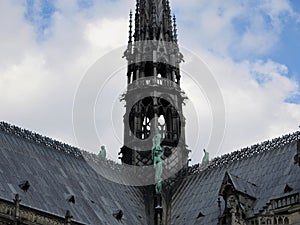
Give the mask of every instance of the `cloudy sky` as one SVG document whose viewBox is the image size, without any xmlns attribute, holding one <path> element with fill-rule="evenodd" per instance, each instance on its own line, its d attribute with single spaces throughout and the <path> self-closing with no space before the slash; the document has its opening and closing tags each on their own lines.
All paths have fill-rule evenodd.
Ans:
<svg viewBox="0 0 300 225">
<path fill-rule="evenodd" d="M 95 104 L 95 125 L 98 137 L 90 146 L 81 146 L 73 128 L 73 105 L 78 88 L 95 62 L 118 47 L 124 47 L 127 41 L 128 31 L 128 14 L 130 9 L 134 9 L 135 1 L 129 0 L 0 0 L 0 7 L 0 120 L 23 127 L 65 142 L 97 152 L 100 144 L 106 144 L 110 158 L 117 159 L 118 148 L 122 145 L 122 104 L 117 100 L 125 89 L 126 79 L 124 67 L 116 68 L 113 76 L 99 72 L 99 76 L 112 78 L 106 85 L 105 95 L 99 95 Z M 224 138 L 219 149 L 210 149 L 213 155 L 224 153 L 297 130 L 300 123 L 300 97 L 299 93 L 300 71 L 300 2 L 296 0 L 272 0 L 244 1 L 228 0 L 224 1 L 190 0 L 171 0 L 172 11 L 177 15 L 180 44 L 183 48 L 196 54 L 211 72 L 223 96 L 225 107 L 226 128 L 224 132 Z M 207 93 L 197 94 L 197 89 L 190 78 L 182 76 L 183 87 L 190 99 L 186 109 L 188 143 L 193 152 L 191 156 L 194 162 L 201 160 L 203 150 L 213 138 L 210 133 L 214 125 Z M 188 73 L 193 73 L 183 64 L 182 69 Z M 85 139 L 90 140 L 88 132 Z M 191 74 L 196 77 L 202 74 Z M 121 61 L 121 54 L 117 60 Z"/>
</svg>

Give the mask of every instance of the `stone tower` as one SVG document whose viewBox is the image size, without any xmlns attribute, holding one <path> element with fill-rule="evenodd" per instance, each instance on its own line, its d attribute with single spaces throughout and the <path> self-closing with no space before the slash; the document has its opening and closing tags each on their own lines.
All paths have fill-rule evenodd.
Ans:
<svg viewBox="0 0 300 225">
<path fill-rule="evenodd" d="M 130 11 L 129 41 L 127 49 L 123 55 L 128 60 L 127 78 L 128 86 L 123 98 L 126 104 L 126 112 L 124 116 L 124 145 L 121 149 L 122 158 L 121 156 L 122 163 L 135 166 L 145 166 L 153 164 L 151 152 L 152 140 L 155 128 L 159 128 L 162 138 L 162 145 L 164 149 L 164 176 L 169 177 L 188 165 L 188 152 L 185 140 L 185 119 L 182 112 L 182 108 L 186 97 L 180 87 L 180 82 L 181 78 L 179 66 L 183 59 L 183 57 L 179 50 L 177 37 L 176 18 L 171 15 L 170 5 L 168 0 L 137 0 L 134 23 L 133 22 L 133 15 Z"/>
</svg>

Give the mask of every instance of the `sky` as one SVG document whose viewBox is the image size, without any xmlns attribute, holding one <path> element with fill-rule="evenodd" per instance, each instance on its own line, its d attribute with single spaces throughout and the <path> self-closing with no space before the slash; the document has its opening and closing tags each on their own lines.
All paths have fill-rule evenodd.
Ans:
<svg viewBox="0 0 300 225">
<path fill-rule="evenodd" d="M 118 68 L 105 87 L 104 94 L 98 96 L 94 106 L 96 115 L 94 119 L 99 140 L 91 140 L 91 146 L 81 146 L 74 130 L 73 106 L 81 83 L 98 60 L 118 47 L 125 48 L 128 35 L 128 15 L 130 9 L 135 10 L 135 1 L 131 0 L 15 0 L 0 0 L 0 121 L 5 121 L 93 152 L 98 152 L 101 144 L 106 145 L 111 159 L 117 160 L 117 154 L 122 144 L 122 117 L 124 104 L 119 102 L 119 98 L 126 87 L 126 60 L 122 68 Z M 225 130 L 218 149 L 208 149 L 212 156 L 219 155 L 298 130 L 300 123 L 300 96 L 299 92 L 300 74 L 300 2 L 296 0 L 261 0 L 257 1 L 215 0 L 170 0 L 172 12 L 177 16 L 179 43 L 182 48 L 197 55 L 207 67 L 213 76 L 222 94 L 225 107 Z M 187 65 L 183 65 L 182 86 L 190 100 L 184 111 L 187 118 L 187 143 L 192 151 L 192 163 L 200 162 L 203 150 L 212 139 L 211 130 L 219 124 L 214 124 L 209 98 L 188 76 L 184 77 L 184 71 L 190 71 Z M 101 80 L 112 76 L 100 72 Z M 112 68 L 116 62 L 110 60 Z M 194 77 L 201 76 L 194 71 Z M 90 136 L 87 132 L 86 138 L 88 141 Z M 116 61 L 122 60 L 122 54 Z"/>
</svg>

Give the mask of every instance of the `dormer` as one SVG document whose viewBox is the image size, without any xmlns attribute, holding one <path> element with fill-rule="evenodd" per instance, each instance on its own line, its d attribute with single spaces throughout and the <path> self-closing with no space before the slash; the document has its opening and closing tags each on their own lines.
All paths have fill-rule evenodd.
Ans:
<svg viewBox="0 0 300 225">
<path fill-rule="evenodd" d="M 233 220 L 238 221 L 242 224 L 246 224 L 245 220 L 253 216 L 253 209 L 256 199 L 257 194 L 257 189 L 258 189 L 256 185 L 250 182 L 232 174 L 226 172 L 224 176 L 222 184 L 219 193 L 219 195 L 223 197 L 225 203 L 225 207 L 224 211 L 220 217 L 219 221 L 221 225 L 233 224 Z"/>
</svg>

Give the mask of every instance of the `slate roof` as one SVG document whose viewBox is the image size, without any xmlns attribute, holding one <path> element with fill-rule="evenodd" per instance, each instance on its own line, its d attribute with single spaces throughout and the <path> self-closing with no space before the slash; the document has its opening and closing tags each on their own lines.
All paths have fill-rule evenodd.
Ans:
<svg viewBox="0 0 300 225">
<path fill-rule="evenodd" d="M 208 224 L 217 225 L 219 213 L 218 202 L 218 198 L 221 185 L 227 171 L 230 175 L 235 187 L 240 191 L 248 191 L 250 195 L 255 195 L 256 199 L 254 213 L 258 213 L 272 199 L 295 193 L 300 192 L 300 169 L 298 165 L 294 164 L 294 157 L 297 151 L 297 141 L 299 137 L 299 132 L 291 135 L 287 135 L 283 137 L 244 149 L 212 160 L 211 164 L 206 170 L 199 172 L 195 167 L 190 170 L 192 174 L 182 180 L 172 199 L 172 225 L 204 225 Z M 285 193 L 286 184 L 293 189 L 291 193 Z M 224 207 L 224 201 L 221 206 Z"/>
<path fill-rule="evenodd" d="M 95 171 L 101 165 L 100 169 L 109 168 L 118 171 L 122 169 L 119 165 L 107 160 L 102 160 L 98 157 L 76 148 L 8 124 L 0 122 L 0 198 L 11 202 L 15 194 L 19 193 L 22 200 L 21 204 L 31 208 L 61 217 L 65 216 L 66 210 L 70 210 L 75 221 L 85 224 L 105 224 L 109 225 L 120 224 L 113 216 L 114 211 L 120 209 L 125 213 L 121 223 L 143 225 L 148 224 L 144 198 L 142 188 L 126 186 L 107 180 Z M 199 164 L 189 168 L 186 178 L 180 178 L 179 184 L 172 197 L 170 216 L 172 225 L 217 225 L 219 213 L 218 200 L 220 190 L 225 174 L 229 176 L 235 189 L 256 199 L 253 214 L 257 213 L 273 199 L 300 192 L 300 168 L 294 162 L 300 132 L 288 135 L 247 148 L 213 159 L 204 171 L 199 171 Z M 28 180 L 31 186 L 26 194 L 19 187 L 20 181 Z M 66 201 L 73 195 L 75 199 L 75 204 Z M 127 174 L 116 173 L 123 177 Z M 221 202 L 222 210 L 225 202 Z M 290 193 L 285 193 L 286 189 Z"/>
<path fill-rule="evenodd" d="M 122 224 L 133 224 L 142 225 L 146 224 L 147 217 L 145 211 L 143 196 L 140 188 L 127 186 L 112 182 L 104 178 L 96 172 L 89 162 L 83 158 L 83 154 L 89 154 L 82 152 L 76 148 L 30 132 L 8 124 L 0 122 L 0 199 L 6 200 L 11 202 L 15 194 L 19 193 L 22 200 L 21 204 L 25 206 L 64 218 L 67 210 L 71 211 L 74 221 L 86 224 L 105 224 L 109 225 L 120 224 L 112 215 L 116 210 L 122 210 L 124 214 Z M 26 193 L 20 189 L 19 185 L 23 180 L 27 180 L 31 183 L 29 189 Z M 102 160 L 103 163 L 110 167 L 115 165 L 111 162 Z M 75 204 L 66 201 L 73 195 L 75 198 Z M 99 161 L 98 157 L 90 154 L 89 157 Z"/>
</svg>

